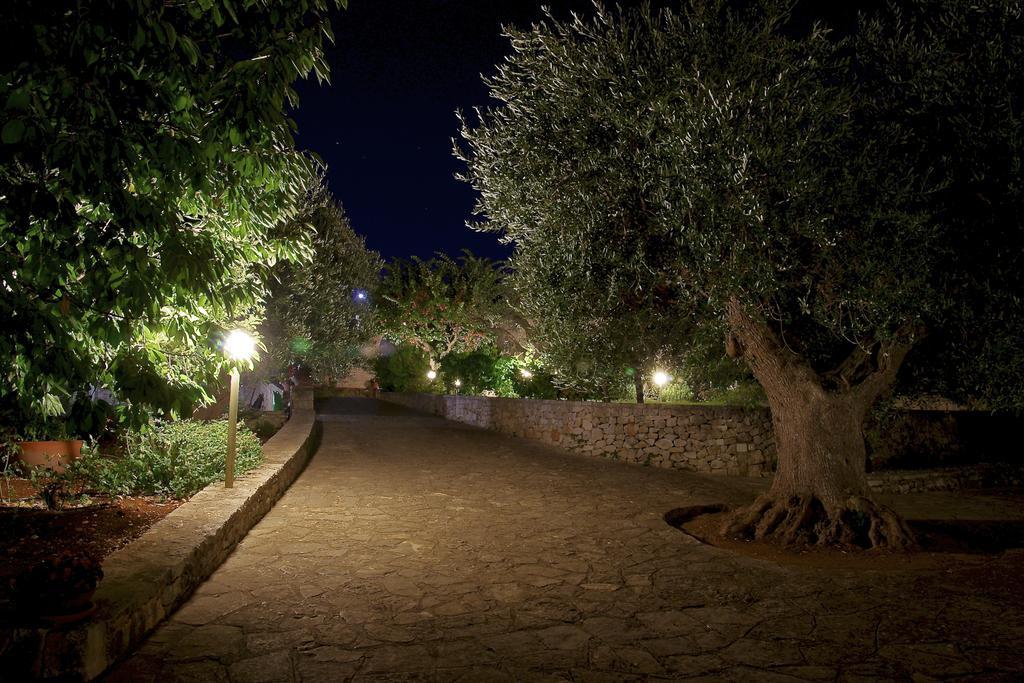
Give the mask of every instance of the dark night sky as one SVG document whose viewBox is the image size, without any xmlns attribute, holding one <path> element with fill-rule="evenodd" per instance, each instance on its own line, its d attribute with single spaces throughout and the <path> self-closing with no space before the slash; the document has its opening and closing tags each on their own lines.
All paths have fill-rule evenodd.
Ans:
<svg viewBox="0 0 1024 683">
<path fill-rule="evenodd" d="M 301 101 L 295 117 L 299 125 L 299 145 L 318 153 L 329 166 L 329 186 L 348 212 L 355 230 L 367 237 L 368 246 L 387 257 L 428 256 L 439 250 L 455 254 L 464 246 L 483 256 L 504 257 L 510 252 L 491 234 L 476 233 L 465 227 L 474 201 L 474 190 L 454 177 L 460 164 L 451 154 L 451 139 L 458 132 L 455 111 L 489 103 L 480 73 L 491 73 L 510 48 L 500 34 L 501 24 L 527 25 L 541 17 L 541 4 L 551 6 L 557 17 L 567 16 L 570 10 L 589 11 L 591 0 L 350 0 L 348 11 L 339 12 L 334 21 L 336 44 L 328 53 L 332 74 L 330 87 L 306 81 L 299 86 Z"/>
<path fill-rule="evenodd" d="M 350 0 L 348 11 L 339 11 L 333 20 L 336 42 L 327 52 L 332 74 L 330 86 L 308 81 L 299 84 L 301 102 L 295 117 L 299 125 L 298 144 L 319 154 L 328 165 L 330 188 L 346 209 L 356 231 L 367 237 L 368 246 L 388 258 L 415 255 L 427 257 L 440 250 L 456 255 L 463 246 L 485 256 L 504 257 L 511 252 L 492 234 L 475 233 L 466 227 L 474 201 L 474 190 L 453 176 L 461 167 L 451 153 L 451 139 L 458 132 L 455 110 L 490 104 L 480 74 L 490 74 L 511 49 L 500 33 L 502 24 L 526 26 L 542 17 L 541 5 L 550 6 L 556 17 L 566 18 L 571 10 L 590 14 L 593 0 Z M 840 15 L 849 23 L 858 7 L 878 4 L 878 0 L 856 0 L 840 3 L 803 0 L 796 14 Z M 618 0 L 621 6 L 639 5 L 640 0 Z"/>
</svg>

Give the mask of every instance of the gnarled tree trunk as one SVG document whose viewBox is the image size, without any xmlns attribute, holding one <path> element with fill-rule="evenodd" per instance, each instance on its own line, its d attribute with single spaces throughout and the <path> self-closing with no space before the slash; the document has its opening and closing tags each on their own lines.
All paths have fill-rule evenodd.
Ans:
<svg viewBox="0 0 1024 683">
<path fill-rule="evenodd" d="M 730 355 L 744 358 L 767 394 L 772 415 L 778 461 L 777 470 L 770 491 L 730 517 L 722 531 L 730 537 L 766 540 L 788 545 L 832 545 L 900 549 L 913 545 L 913 536 L 899 515 L 873 501 L 866 481 L 866 456 L 862 428 L 865 415 L 880 394 L 891 387 L 900 364 L 913 342 L 907 335 L 880 345 L 871 354 L 859 350 L 831 374 L 819 375 L 803 358 L 783 345 L 769 326 L 747 314 L 735 301 L 728 310 L 732 337 L 727 345 Z"/>
<path fill-rule="evenodd" d="M 773 401 L 771 408 L 777 451 L 786 455 L 780 458 L 772 487 L 774 493 L 784 495 L 813 490 L 822 500 L 835 504 L 851 493 L 861 495 L 867 492 L 865 468 L 865 451 L 861 429 L 862 415 L 860 408 L 844 397 L 814 395 L 796 388 L 785 402 Z"/>
</svg>

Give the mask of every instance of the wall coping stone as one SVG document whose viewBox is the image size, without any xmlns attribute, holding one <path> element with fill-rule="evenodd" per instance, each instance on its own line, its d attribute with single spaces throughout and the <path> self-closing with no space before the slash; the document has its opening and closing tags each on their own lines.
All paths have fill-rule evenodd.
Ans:
<svg viewBox="0 0 1024 683">
<path fill-rule="evenodd" d="M 38 680 L 89 681 L 99 676 L 118 660 L 133 651 L 162 620 L 174 612 L 224 561 L 247 532 L 266 514 L 302 471 L 319 444 L 320 430 L 311 389 L 297 389 L 290 420 L 263 446 L 264 462 L 259 467 L 236 478 L 233 489 L 225 489 L 222 482 L 212 483 L 154 525 L 139 538 L 107 557 L 103 564 L 104 576 L 93 599 L 98 611 L 85 621 L 63 627 L 32 627 L 0 628 L 0 676 Z"/>
</svg>

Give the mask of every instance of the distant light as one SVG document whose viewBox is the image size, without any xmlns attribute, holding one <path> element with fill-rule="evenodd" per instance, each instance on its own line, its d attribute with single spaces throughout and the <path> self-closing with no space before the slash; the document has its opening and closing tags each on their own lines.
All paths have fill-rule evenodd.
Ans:
<svg viewBox="0 0 1024 683">
<path fill-rule="evenodd" d="M 437 378 L 437 373 L 433 370 L 429 370 L 426 374 L 426 375 L 429 380 L 433 380 Z"/>
<path fill-rule="evenodd" d="M 454 386 L 457 387 L 461 387 L 462 383 L 461 380 L 457 379 L 454 382 Z"/>
<path fill-rule="evenodd" d="M 354 296 L 356 300 L 361 301 L 365 301 L 367 298 L 367 292 L 364 290 L 358 289 L 360 290 L 355 290 Z"/>
<path fill-rule="evenodd" d="M 234 360 L 247 360 L 255 354 L 255 341 L 249 334 L 242 330 L 233 330 L 224 341 L 223 348 L 228 357 Z"/>
<path fill-rule="evenodd" d="M 661 387 L 669 383 L 672 379 L 668 374 L 662 371 L 657 371 L 654 375 L 654 381 L 657 386 Z"/>
<path fill-rule="evenodd" d="M 520 372 L 521 376 L 525 379 L 529 379 L 533 377 L 533 373 L 527 369 L 524 368 L 520 370 Z"/>
</svg>

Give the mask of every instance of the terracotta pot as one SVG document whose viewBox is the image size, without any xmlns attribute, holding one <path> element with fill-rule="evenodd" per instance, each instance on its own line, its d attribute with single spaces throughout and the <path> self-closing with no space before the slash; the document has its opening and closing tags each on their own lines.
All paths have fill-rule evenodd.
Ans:
<svg viewBox="0 0 1024 683">
<path fill-rule="evenodd" d="M 26 468 L 41 466 L 47 467 L 59 473 L 64 471 L 64 467 L 80 457 L 83 444 L 83 440 L 63 440 L 61 441 L 29 441 L 19 442 L 20 449 L 18 459 Z"/>
</svg>

